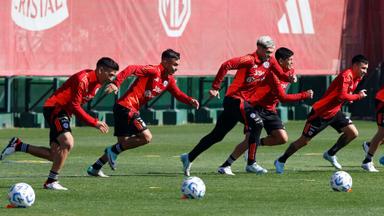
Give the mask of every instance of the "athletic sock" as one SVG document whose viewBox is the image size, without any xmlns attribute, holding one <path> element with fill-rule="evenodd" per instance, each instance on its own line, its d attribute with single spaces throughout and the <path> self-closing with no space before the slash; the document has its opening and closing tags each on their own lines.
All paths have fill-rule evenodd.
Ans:
<svg viewBox="0 0 384 216">
<path fill-rule="evenodd" d="M 295 146 L 294 143 L 291 143 L 290 145 L 284 153 L 283 155 L 278 158 L 278 161 L 282 163 L 286 163 L 286 160 L 298 150 Z"/>
<path fill-rule="evenodd" d="M 97 170 L 101 170 L 99 169 L 103 168 L 101 167 L 105 165 L 107 161 L 104 161 L 101 156 L 96 162 L 92 165 L 93 169 Z"/>
<path fill-rule="evenodd" d="M 231 154 L 226 161 L 221 165 L 221 167 L 225 167 L 230 166 L 232 165 L 235 160 L 236 162 L 236 160 Z"/>
<path fill-rule="evenodd" d="M 50 170 L 50 172 L 48 176 L 48 178 L 46 182 L 48 184 L 54 182 L 58 180 L 58 176 L 59 174 L 57 172 Z"/>
<path fill-rule="evenodd" d="M 373 155 L 369 153 L 367 153 L 367 154 L 364 160 L 363 159 L 363 164 L 365 164 L 373 161 L 372 160 Z"/>
<path fill-rule="evenodd" d="M 347 142 L 347 136 L 344 134 L 342 134 L 337 141 L 336 144 L 335 144 L 328 150 L 328 154 L 331 156 L 333 156 L 341 149 L 346 146 L 349 142 Z"/>
<path fill-rule="evenodd" d="M 29 144 L 28 144 L 21 142 L 19 143 L 15 146 L 15 151 L 27 152 L 29 147 Z"/>
<path fill-rule="evenodd" d="M 111 150 L 116 154 L 118 154 L 122 152 L 123 150 L 123 148 L 121 144 L 119 143 L 115 143 L 117 144 L 113 145 Z"/>
</svg>

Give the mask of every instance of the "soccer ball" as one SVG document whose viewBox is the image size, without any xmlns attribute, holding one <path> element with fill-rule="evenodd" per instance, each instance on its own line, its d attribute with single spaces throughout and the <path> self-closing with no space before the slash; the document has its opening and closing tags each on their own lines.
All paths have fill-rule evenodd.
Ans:
<svg viewBox="0 0 384 216">
<path fill-rule="evenodd" d="M 346 192 L 350 192 L 352 187 L 352 178 L 347 172 L 343 171 L 336 171 L 331 177 L 330 182 L 331 188 L 335 191 Z"/>
<path fill-rule="evenodd" d="M 24 208 L 29 207 L 34 203 L 35 199 L 35 194 L 33 189 L 29 184 L 23 183 L 17 183 L 11 187 L 8 194 L 8 198 L 10 203 L 13 207 L 19 207 Z"/>
<path fill-rule="evenodd" d="M 181 191 L 185 198 L 194 199 L 201 199 L 204 197 L 206 189 L 206 187 L 203 181 L 198 177 L 189 177 L 184 179 L 181 187 Z"/>
</svg>

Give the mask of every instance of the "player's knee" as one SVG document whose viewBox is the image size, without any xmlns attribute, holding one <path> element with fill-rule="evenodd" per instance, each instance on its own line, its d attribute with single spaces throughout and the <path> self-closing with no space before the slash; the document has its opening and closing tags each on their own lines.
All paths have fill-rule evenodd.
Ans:
<svg viewBox="0 0 384 216">
<path fill-rule="evenodd" d="M 60 143 L 60 148 L 65 149 L 69 151 L 73 148 L 74 144 L 73 142 L 69 140 L 65 140 L 65 141 Z"/>
<path fill-rule="evenodd" d="M 71 134 L 69 133 L 65 133 L 61 135 L 57 138 L 57 140 L 59 143 L 59 145 L 61 149 L 65 149 L 69 151 L 73 148 L 74 144 L 74 140 Z"/>
<path fill-rule="evenodd" d="M 359 134 L 357 130 L 353 130 L 351 131 L 347 134 L 346 134 L 349 138 L 350 139 L 355 139 Z"/>
<path fill-rule="evenodd" d="M 281 145 L 287 143 L 288 141 L 288 136 L 286 135 L 281 135 L 283 136 L 279 136 L 277 139 L 277 145 Z"/>
</svg>

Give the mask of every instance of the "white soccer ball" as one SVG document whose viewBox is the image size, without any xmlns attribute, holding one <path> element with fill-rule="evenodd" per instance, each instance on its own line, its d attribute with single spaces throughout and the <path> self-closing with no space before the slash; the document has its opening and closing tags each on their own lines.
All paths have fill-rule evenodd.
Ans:
<svg viewBox="0 0 384 216">
<path fill-rule="evenodd" d="M 11 205 L 15 207 L 19 207 L 24 208 L 29 207 L 34 203 L 35 199 L 35 194 L 33 189 L 29 184 L 25 183 L 17 183 L 11 187 L 8 194 L 8 198 Z"/>
<path fill-rule="evenodd" d="M 189 177 L 184 179 L 181 187 L 181 191 L 183 195 L 187 198 L 194 199 L 201 199 L 204 197 L 206 189 L 206 187 L 203 181 L 198 177 Z"/>
<path fill-rule="evenodd" d="M 350 192 L 352 187 L 352 178 L 347 172 L 343 171 L 337 171 L 331 176 L 330 183 L 332 189 L 336 191 L 345 192 Z"/>
</svg>

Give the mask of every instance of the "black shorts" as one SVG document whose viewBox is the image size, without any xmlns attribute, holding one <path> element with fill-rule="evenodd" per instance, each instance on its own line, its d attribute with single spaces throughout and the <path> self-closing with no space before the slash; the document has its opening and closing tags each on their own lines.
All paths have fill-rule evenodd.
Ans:
<svg viewBox="0 0 384 216">
<path fill-rule="evenodd" d="M 327 127 L 329 125 L 331 125 L 338 133 L 342 133 L 341 129 L 353 123 L 344 113 L 340 111 L 336 113 L 336 115 L 329 119 L 325 119 L 318 117 L 312 118 L 315 114 L 314 110 L 312 109 L 308 116 L 304 129 L 302 133 L 305 137 L 312 138 Z"/>
<path fill-rule="evenodd" d="M 71 132 L 70 123 L 70 118 L 67 112 L 64 110 L 60 108 L 56 107 L 44 107 L 43 110 L 44 117 L 50 128 L 50 133 L 49 138 L 50 143 L 55 142 L 59 144 L 57 137 L 61 134 L 65 132 Z"/>
<path fill-rule="evenodd" d="M 135 135 L 147 129 L 147 127 L 145 123 L 141 118 L 139 112 L 134 112 L 127 108 L 116 103 L 113 108 L 114 116 L 115 127 L 114 128 L 114 136 L 122 136 L 122 137 Z"/>
<path fill-rule="evenodd" d="M 285 130 L 285 127 L 278 114 L 275 112 L 268 110 L 265 109 L 261 107 L 255 107 L 255 110 L 258 111 L 259 116 L 261 117 L 263 122 L 264 128 L 266 131 L 268 135 L 270 135 L 272 131 L 276 130 L 281 129 Z"/>
<path fill-rule="evenodd" d="M 384 127 L 384 102 L 376 99 L 375 101 L 376 105 L 376 122 L 378 126 L 383 127 Z"/>
<path fill-rule="evenodd" d="M 260 119 L 260 117 L 256 110 L 246 101 L 236 98 L 225 96 L 223 103 L 224 110 L 217 123 L 220 123 L 220 126 L 226 128 L 232 128 L 238 121 L 244 124 L 244 132 L 249 132 L 254 131 L 256 122 Z"/>
</svg>

